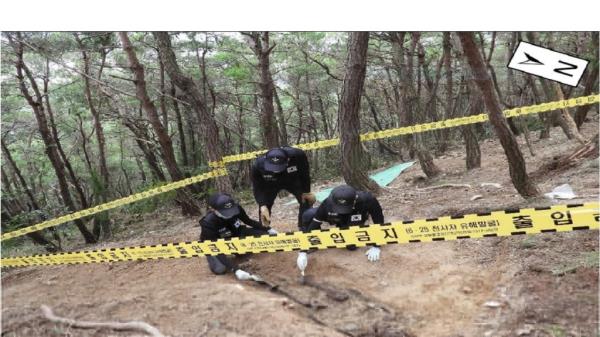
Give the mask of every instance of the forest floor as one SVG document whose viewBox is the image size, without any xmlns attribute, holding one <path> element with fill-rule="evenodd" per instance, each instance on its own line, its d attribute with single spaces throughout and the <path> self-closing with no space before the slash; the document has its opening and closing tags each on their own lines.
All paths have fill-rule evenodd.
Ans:
<svg viewBox="0 0 600 337">
<path fill-rule="evenodd" d="M 131 333 L 102 330 L 81 330 L 49 323 L 42 318 L 39 308 L 43 304 L 50 306 L 57 315 L 90 321 L 120 321 L 141 320 L 153 325 L 166 335 L 191 337 L 208 336 L 382 336 L 438 336 L 442 337 L 475 336 L 598 336 L 598 231 L 579 231 L 570 233 L 383 246 L 381 261 L 368 263 L 363 249 L 352 251 L 341 249 L 321 251 L 309 255 L 307 284 L 299 284 L 295 253 L 252 255 L 243 262 L 245 268 L 280 286 L 281 293 L 250 282 L 238 282 L 233 275 L 217 276 L 211 274 L 204 258 L 64 266 L 18 268 L 2 272 L 2 336 L 131 336 Z M 555 201 L 544 198 L 526 201 L 517 194 L 510 181 L 505 157 L 498 140 L 490 139 L 481 143 L 482 168 L 465 172 L 464 148 L 455 148 L 434 160 L 445 173 L 434 180 L 424 180 L 419 165 L 414 165 L 398 177 L 380 196 L 387 221 L 414 219 L 517 207 L 528 207 L 598 200 L 599 178 L 598 159 L 587 159 L 569 170 L 540 172 L 535 179 L 541 192 L 549 192 L 558 185 L 569 183 L 579 198 L 568 201 Z M 175 208 L 133 219 L 111 242 L 97 246 L 104 247 L 196 240 L 199 233 L 198 220 L 181 216 Z M 521 136 L 519 140 L 531 173 L 556 156 L 571 153 L 579 144 L 567 140 L 559 128 L 554 128 L 549 139 L 532 141 L 536 156 L 531 156 Z M 274 206 L 273 227 L 279 230 L 294 230 L 297 206 L 283 206 L 290 198 L 282 198 Z M 472 188 L 420 189 L 445 183 L 470 184 Z M 596 117 L 584 126 L 583 134 L 594 135 L 599 122 Z M 500 188 L 490 186 L 480 187 L 483 182 L 502 184 Z M 255 204 L 245 207 L 252 214 L 258 213 Z M 473 201 L 469 200 L 477 193 L 483 198 Z"/>
</svg>

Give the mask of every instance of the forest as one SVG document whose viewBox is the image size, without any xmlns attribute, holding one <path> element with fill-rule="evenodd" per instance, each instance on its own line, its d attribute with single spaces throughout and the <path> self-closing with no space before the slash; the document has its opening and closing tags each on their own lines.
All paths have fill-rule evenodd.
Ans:
<svg viewBox="0 0 600 337">
<path fill-rule="evenodd" d="M 175 33 L 41 32 L 37 33 L 2 33 L 2 225 L 5 232 L 210 170 L 208 163 L 227 155 L 332 138 L 483 113 L 486 109 L 484 98 L 474 79 L 476 75 L 465 60 L 466 51 L 457 33 L 390 32 L 362 34 L 308 32 L 286 33 L 281 32 Z M 479 53 L 494 85 L 489 95 L 496 95 L 500 110 L 592 94 L 598 87 L 597 33 L 484 32 L 472 34 L 474 53 Z M 426 177 L 435 177 L 444 169 L 433 163 L 433 157 L 441 155 L 453 144 L 464 144 L 466 155 L 465 170 L 480 167 L 480 141 L 494 135 L 491 127 L 479 124 L 369 142 L 309 152 L 312 176 L 325 180 L 342 174 L 357 185 L 375 188 L 360 173 L 391 161 L 417 158 Z M 590 70 L 578 88 L 562 87 L 557 83 L 506 68 L 516 44 L 522 40 L 569 52 L 591 60 Z M 114 212 L 149 212 L 165 202 L 178 204 L 184 214 L 201 215 L 205 198 L 212 191 L 248 190 L 250 161 L 242 161 L 231 166 L 228 175 L 172 193 L 124 207 Z M 531 139 L 548 137 L 550 128 L 558 125 L 569 138 L 585 143 L 592 135 L 582 135 L 578 130 L 592 106 L 586 105 L 572 110 L 519 118 L 508 118 L 511 133 Z M 110 237 L 116 223 L 108 211 L 91 218 L 74 221 L 85 242 L 92 243 Z M 59 248 L 60 236 L 76 236 L 67 228 L 59 228 L 47 235 L 32 233 L 30 238 L 52 250 Z M 527 196 L 539 193 L 520 176 L 520 193 Z M 348 54 L 353 47 L 366 49 L 366 59 L 353 60 Z M 344 90 L 355 97 L 344 100 Z M 341 156 L 347 151 L 355 151 L 354 156 Z M 366 67 L 361 79 L 360 62 Z M 357 69 L 347 62 L 357 62 Z"/>
<path fill-rule="evenodd" d="M 314 190 L 342 182 L 378 197 L 387 221 L 485 214 L 499 209 L 553 206 L 567 202 L 543 196 L 561 183 L 574 189 L 572 203 L 598 201 L 598 104 L 557 105 L 555 110 L 505 117 L 507 110 L 598 95 L 599 32 L 97 32 L 1 32 L 1 198 L 3 235 L 73 213 L 198 177 L 197 182 L 127 202 L 2 241 L 2 257 L 157 244 L 198 239 L 198 220 L 212 211 L 209 197 L 217 192 L 229 193 L 245 207 L 250 218 L 262 217 L 253 198 L 252 159 L 269 149 L 294 145 L 306 150 Z M 290 334 L 302 336 L 580 336 L 597 334 L 598 242 L 596 230 L 517 237 L 383 247 L 382 262 L 351 262 L 346 249 L 331 249 L 311 255 L 310 276 L 297 283 L 294 257 L 287 253 L 253 255 L 243 267 L 262 276 L 270 291 L 216 279 L 195 259 L 61 266 L 3 270 L 3 336 L 72 336 L 73 323 L 66 330 L 42 307 L 43 317 L 33 311 L 45 303 L 78 319 L 101 320 L 110 317 L 147 321 L 174 336 L 278 336 L 279 331 L 265 322 L 288 325 Z M 590 61 L 578 85 L 573 87 L 506 67 L 519 43 L 524 41 Z M 296 206 L 276 205 L 268 221 L 279 230 L 296 230 Z M 394 164 L 415 163 L 386 188 L 369 178 L 370 174 Z M 389 131 L 460 118 L 480 118 L 480 122 L 392 135 Z M 250 327 L 242 320 L 218 321 L 233 314 L 260 318 Z M 33 286 L 43 295 L 22 297 Z M 441 317 L 450 305 L 457 314 Z M 180 317 L 200 317 L 179 324 Z M 163 275 L 178 275 L 176 283 Z M 371 133 L 388 136 L 364 138 Z"/>
</svg>

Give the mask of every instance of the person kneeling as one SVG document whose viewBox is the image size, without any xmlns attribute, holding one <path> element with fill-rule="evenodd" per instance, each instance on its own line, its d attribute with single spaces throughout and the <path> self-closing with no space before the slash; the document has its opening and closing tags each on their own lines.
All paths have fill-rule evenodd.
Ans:
<svg viewBox="0 0 600 337">
<path fill-rule="evenodd" d="M 241 238 L 247 236 L 271 234 L 276 234 L 277 232 L 269 227 L 264 226 L 259 222 L 250 218 L 245 211 L 229 194 L 221 193 L 215 193 L 209 199 L 209 212 L 199 221 L 201 229 L 200 241 L 211 241 L 236 237 Z M 234 261 L 223 254 L 213 256 L 207 256 L 208 265 L 210 270 L 215 274 L 219 275 L 224 274 L 228 271 L 234 272 L 237 278 L 241 280 L 245 280 L 252 279 L 252 274 L 240 269 Z"/>
<path fill-rule="evenodd" d="M 381 206 L 377 199 L 369 192 L 355 190 L 352 186 L 342 185 L 333 189 L 329 197 L 317 208 L 313 208 L 306 211 L 302 216 L 303 232 L 309 232 L 316 229 L 321 229 L 321 224 L 325 222 L 343 229 L 353 226 L 359 226 L 364 224 L 370 215 L 374 224 L 384 224 L 384 218 Z M 376 246 L 372 246 L 366 253 L 368 260 L 372 262 L 379 260 L 380 256 L 380 248 Z M 297 261 L 297 265 L 303 274 L 308 262 L 307 252 L 300 252 Z M 355 245 L 347 248 L 351 250 L 356 249 Z"/>
</svg>

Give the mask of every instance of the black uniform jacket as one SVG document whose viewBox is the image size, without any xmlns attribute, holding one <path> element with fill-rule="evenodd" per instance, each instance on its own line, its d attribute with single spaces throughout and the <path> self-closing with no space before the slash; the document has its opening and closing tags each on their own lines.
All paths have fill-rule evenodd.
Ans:
<svg viewBox="0 0 600 337">
<path fill-rule="evenodd" d="M 264 168 L 265 156 L 260 157 L 253 163 L 251 177 L 255 199 L 260 206 L 268 204 L 271 199 L 272 195 L 283 189 L 293 193 L 309 193 L 311 182 L 309 165 L 306 153 L 300 149 L 289 147 L 280 148 L 285 151 L 289 159 L 288 168 L 282 172 L 278 173 L 267 172 Z"/>
<path fill-rule="evenodd" d="M 350 214 L 340 214 L 333 212 L 332 207 L 333 202 L 329 197 L 319 206 L 313 219 L 309 226 L 305 229 L 308 231 L 320 228 L 322 222 L 327 222 L 338 227 L 343 228 L 364 224 L 370 215 L 374 224 L 384 224 L 384 218 L 381 206 L 377 199 L 372 194 L 368 192 L 359 191 L 352 211 Z"/>
<path fill-rule="evenodd" d="M 201 228 L 200 241 L 211 240 L 215 240 L 223 238 L 239 237 L 241 233 L 240 228 L 243 226 L 247 225 L 253 228 L 258 229 L 268 230 L 270 227 L 264 227 L 257 221 L 250 219 L 243 207 L 239 206 L 241 212 L 236 216 L 229 219 L 224 219 L 218 216 L 212 211 L 206 214 L 200 221 Z"/>
</svg>

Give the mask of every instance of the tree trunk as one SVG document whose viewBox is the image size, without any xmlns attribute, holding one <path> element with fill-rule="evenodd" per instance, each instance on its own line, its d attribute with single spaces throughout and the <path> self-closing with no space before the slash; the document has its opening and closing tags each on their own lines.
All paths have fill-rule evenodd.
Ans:
<svg viewBox="0 0 600 337">
<path fill-rule="evenodd" d="M 36 244 L 43 246 L 46 251 L 50 253 L 54 253 L 61 250 L 60 245 L 57 245 L 52 242 L 48 240 L 39 232 L 33 232 L 25 235 L 28 237 Z M 13 216 L 7 209 L 8 205 L 3 198 L 2 203 L 2 216 L 1 218 L 2 228 L 3 233 L 5 230 L 4 224 L 10 222 Z"/>
<path fill-rule="evenodd" d="M 280 139 L 279 141 L 280 145 L 285 146 L 289 145 L 288 142 L 288 135 L 285 118 L 283 111 L 282 105 L 280 101 L 279 96 L 276 89 L 274 89 L 274 98 L 277 108 L 277 118 L 279 126 L 279 131 Z"/>
<path fill-rule="evenodd" d="M 84 156 L 84 160 L 86 164 L 86 166 L 90 175 L 94 172 L 92 167 L 91 160 L 89 152 L 87 148 L 87 144 L 89 140 L 87 134 L 86 136 L 85 129 L 83 123 L 83 119 L 81 115 L 82 114 L 77 114 L 79 131 L 81 136 L 81 145 Z"/>
<path fill-rule="evenodd" d="M 598 57 L 599 53 L 599 32 L 595 31 L 597 32 L 592 32 L 592 37 L 591 41 L 592 47 L 592 55 L 595 55 L 590 62 L 589 67 L 590 71 L 587 76 L 584 83 L 584 87 L 583 96 L 591 95 L 594 91 L 598 83 L 599 71 L 599 61 Z M 579 106 L 575 113 L 575 121 L 578 128 L 580 128 L 583 123 L 586 119 L 587 113 L 593 105 L 587 105 Z"/>
<path fill-rule="evenodd" d="M 139 157 L 140 156 L 135 156 L 135 160 L 139 170 L 140 175 L 140 179 L 144 185 L 147 181 L 147 179 L 145 171 L 143 165 L 143 163 Z"/>
<path fill-rule="evenodd" d="M 48 124 L 50 127 L 52 137 L 54 137 L 54 142 L 68 174 L 68 177 L 76 192 L 82 209 L 89 208 L 89 203 L 77 176 L 64 150 L 60 141 L 56 125 L 54 119 L 54 114 L 50 102 L 50 96 L 48 92 L 49 74 L 49 61 L 46 59 L 46 72 L 43 83 L 43 100 L 48 116 Z"/>
<path fill-rule="evenodd" d="M 202 82 L 202 97 L 204 102 L 208 102 L 207 88 L 210 93 L 212 104 L 209 110 L 213 115 L 214 113 L 216 102 L 216 95 L 208 79 L 206 71 L 206 60 L 205 58 L 208 51 L 208 44 L 207 40 L 208 38 L 208 34 L 205 34 L 205 45 L 202 51 L 202 56 L 200 56 L 199 50 L 199 46 L 195 42 L 195 38 L 194 41 L 197 61 L 199 66 Z"/>
<path fill-rule="evenodd" d="M 105 189 L 108 189 L 110 184 L 110 178 L 106 158 L 106 149 L 104 131 L 101 121 L 101 117 L 100 113 L 96 108 L 92 99 L 91 86 L 89 77 L 91 77 L 90 64 L 90 60 L 81 41 L 78 39 L 84 63 L 84 75 L 88 75 L 83 77 L 85 85 L 85 95 L 88 106 L 92 115 L 94 127 L 98 144 L 99 163 L 100 173 L 102 177 Z"/>
<path fill-rule="evenodd" d="M 176 90 L 175 86 L 171 81 L 171 91 L 170 91 L 172 98 L 172 102 L 173 106 L 176 116 L 178 133 L 179 137 L 180 153 L 182 164 L 185 168 L 189 166 L 187 149 L 186 145 L 184 128 L 183 127 L 183 121 L 180 109 L 179 110 L 179 105 L 176 98 Z"/>
<path fill-rule="evenodd" d="M 130 130 L 134 136 L 133 138 L 143 154 L 150 169 L 154 181 L 167 181 L 167 180 L 161 168 L 157 157 L 155 156 L 154 147 L 148 133 L 148 129 L 146 125 L 141 126 L 136 124 L 136 120 L 128 118 L 123 113 L 122 124 Z"/>
<path fill-rule="evenodd" d="M 245 126 L 243 119 L 243 102 L 240 95 L 236 95 L 236 99 L 238 104 L 238 108 L 236 116 L 237 122 L 238 131 L 240 136 L 238 142 L 238 153 L 243 153 L 247 150 L 246 143 L 245 139 L 246 139 L 245 133 L 249 130 Z M 236 187 L 245 186 L 250 186 L 250 180 L 251 165 L 250 161 L 240 161 L 238 164 L 236 178 L 240 177 L 237 181 Z"/>
<path fill-rule="evenodd" d="M 200 134 L 203 140 L 207 159 L 212 162 L 218 162 L 222 160 L 222 149 L 219 143 L 218 130 L 216 122 L 213 116 L 208 110 L 205 102 L 202 97 L 202 94 L 191 78 L 184 76 L 177 63 L 176 58 L 171 46 L 170 38 L 167 32 L 153 32 L 156 42 L 167 73 L 175 85 L 181 89 L 185 94 L 185 98 L 196 113 L 198 117 L 200 125 Z M 216 187 L 219 191 L 227 193 L 232 192 L 231 183 L 228 176 L 221 176 L 216 178 Z"/>
<path fill-rule="evenodd" d="M 508 103 L 508 107 L 512 108 L 517 105 L 514 103 L 518 96 L 518 87 L 515 82 L 516 82 L 513 69 L 507 67 L 506 72 L 507 70 L 506 90 L 503 101 Z M 511 33 L 511 38 L 506 49 L 505 60 L 508 65 L 513 55 L 513 51 L 515 50 L 517 41 L 517 35 L 516 31 Z M 520 136 L 521 130 L 517 126 L 514 120 L 515 119 L 511 117 L 507 119 L 508 125 L 515 136 Z M 488 62 L 488 68 L 492 67 Z"/>
<path fill-rule="evenodd" d="M 29 199 L 31 204 L 32 208 L 38 211 L 40 208 L 34 196 L 27 183 L 22 175 L 13 158 L 3 138 L 2 137 L 1 141 L 1 147 L 4 154 L 6 158 L 11 165 L 21 185 Z M 2 179 L 6 182 L 7 182 L 7 179 Z"/>
<path fill-rule="evenodd" d="M 318 131 L 318 125 L 315 116 L 315 111 L 313 98 L 312 91 L 310 86 L 310 82 L 309 75 L 305 73 L 304 77 L 305 81 L 305 93 L 308 99 L 308 114 L 310 118 L 310 126 L 308 129 L 311 131 L 314 138 L 315 139 L 311 141 L 317 141 L 320 139 Z M 320 151 L 311 151 L 310 155 L 313 171 L 316 175 L 319 171 L 320 162 L 318 156 Z M 298 99 L 300 96 L 300 92 L 298 92 Z"/>
<path fill-rule="evenodd" d="M 53 138 L 45 115 L 42 95 L 32 73 L 23 61 L 23 42 L 14 42 L 9 34 L 9 39 L 14 48 L 17 59 L 15 63 L 18 81 L 21 92 L 33 110 L 38 126 L 39 131 L 46 148 L 46 153 L 54 169 L 58 182 L 61 196 L 66 207 L 72 212 L 78 211 L 71 197 L 66 177 L 64 171 L 64 164 L 61 160 L 54 137 Z M 73 220 L 84 238 L 86 243 L 96 243 L 97 239 L 94 236 L 85 226 L 81 219 Z M 25 76 L 27 76 L 30 86 L 34 92 L 35 99 L 31 95 L 25 81 Z M 17 38 L 21 41 L 21 35 L 17 32 Z"/>
<path fill-rule="evenodd" d="M 553 111 L 547 113 L 550 117 L 547 123 L 551 123 L 554 127 L 557 122 L 569 140 L 575 136 L 571 129 L 572 127 L 571 122 L 573 122 L 571 116 L 566 117 L 563 111 Z M 555 86 L 553 89 L 553 82 L 540 78 L 540 83 L 545 96 L 547 101 L 554 101 L 561 98 L 558 98 L 559 93 Z M 527 34 L 528 40 L 532 43 L 537 43 L 537 38 L 535 32 L 528 32 Z M 548 47 L 552 49 L 551 33 L 549 33 L 549 38 Z"/>
<path fill-rule="evenodd" d="M 453 102 L 454 92 L 453 83 L 452 58 L 452 47 L 450 39 L 450 32 L 443 32 L 443 59 L 445 74 L 445 111 L 443 119 L 448 119 L 453 118 L 452 114 L 454 109 Z M 441 153 L 445 152 L 447 150 L 451 129 L 448 128 L 440 130 L 441 140 L 438 148 Z"/>
<path fill-rule="evenodd" d="M 542 122 L 543 128 L 540 132 L 539 139 L 548 139 L 550 136 L 550 131 L 552 127 L 551 116 L 547 113 L 538 113 L 538 116 Z M 535 81 L 531 75 L 527 75 L 527 83 L 530 85 L 533 98 L 535 104 L 541 104 L 542 101 Z"/>
<path fill-rule="evenodd" d="M 120 167 L 124 177 L 127 189 L 129 195 L 133 194 L 133 190 L 131 185 L 129 176 L 128 171 L 125 167 L 124 164 L 124 154 L 123 137 L 120 137 L 119 141 L 120 159 Z"/>
<path fill-rule="evenodd" d="M 1 147 L 4 154 L 16 175 L 22 187 L 29 199 L 30 205 L 32 210 L 41 211 L 41 210 L 33 194 L 11 154 L 3 138 L 1 140 Z M 43 245 L 47 251 L 52 252 L 60 250 L 61 242 L 60 236 L 54 227 L 52 227 L 48 229 L 51 231 L 54 238 L 57 242 L 57 245 L 47 240 L 40 232 L 37 232 L 26 234 L 37 244 Z M 3 184 L 10 185 L 3 168 L 2 171 L 2 178 Z"/>
<path fill-rule="evenodd" d="M 169 133 L 168 114 L 166 102 L 165 74 L 164 65 L 159 54 L 159 63 L 160 85 L 160 98 L 159 100 L 160 104 L 160 108 L 162 120 L 162 124 L 164 129 L 167 134 Z"/>
<path fill-rule="evenodd" d="M 575 139 L 582 144 L 586 144 L 586 140 L 579 132 L 577 126 L 575 122 L 570 114 L 569 109 L 564 107 L 559 110 L 561 111 L 560 115 L 563 121 L 564 125 L 563 129 L 567 135 L 568 139 Z M 564 100 L 565 98 L 563 91 L 561 87 L 557 82 L 553 82 L 554 90 L 556 91 L 556 95 L 559 100 Z"/>
<path fill-rule="evenodd" d="M 481 166 L 481 153 L 475 126 L 471 124 L 467 125 L 461 126 L 462 135 L 465 142 L 466 158 L 466 169 L 470 170 L 482 167 Z M 466 97 L 469 103 L 467 110 L 467 115 L 476 115 L 484 111 L 484 104 L 481 93 L 475 84 L 470 81 L 465 85 L 468 90 Z M 466 71 L 464 72 L 468 74 L 470 72 Z"/>
<path fill-rule="evenodd" d="M 197 134 L 196 130 L 199 129 L 198 124 L 195 118 L 198 116 L 193 113 L 191 108 L 186 107 L 184 116 L 186 117 L 186 128 L 187 138 L 189 141 L 189 150 L 188 148 L 189 164 L 193 167 L 198 167 L 200 164 L 200 159 L 199 152 L 197 146 Z"/>
<path fill-rule="evenodd" d="M 415 120 L 416 123 L 424 123 L 426 120 L 426 115 L 428 111 L 432 112 L 432 119 L 437 119 L 434 112 L 436 104 L 437 89 L 439 84 L 443 58 L 443 55 L 436 68 L 435 79 L 432 79 L 426 62 L 424 48 L 420 42 L 420 35 L 413 33 L 412 37 L 416 42 L 418 46 L 418 58 L 419 64 L 423 72 L 423 76 L 425 79 L 425 83 L 429 92 L 429 97 L 427 101 L 423 106 L 420 102 L 421 97 L 420 93 L 415 97 L 417 117 Z M 423 139 L 425 135 L 421 133 L 416 133 L 415 135 L 416 152 L 421 168 L 428 178 L 433 178 L 440 174 L 441 170 L 435 165 L 433 158 L 426 146 Z"/>
<path fill-rule="evenodd" d="M 461 127 L 466 149 L 466 169 L 470 170 L 481 167 L 481 153 L 476 134 L 471 126 L 466 125 Z"/>
<path fill-rule="evenodd" d="M 487 71 L 483 59 L 476 46 L 473 33 L 469 32 L 458 32 L 463 48 L 465 57 L 470 66 L 477 85 L 481 91 L 486 108 L 488 112 L 490 121 L 502 145 L 508 160 L 509 166 L 509 171 L 513 184 L 519 193 L 525 198 L 537 196 L 539 192 L 536 186 L 531 180 L 527 174 L 525 161 L 514 136 L 510 130 L 501 110 L 490 76 Z"/>
<path fill-rule="evenodd" d="M 296 76 L 293 82 L 296 84 L 291 86 L 294 88 L 294 94 L 288 94 L 293 99 L 297 112 L 298 123 L 297 130 L 297 137 L 295 142 L 296 144 L 300 143 L 305 130 L 304 123 L 304 108 L 300 101 L 300 76 Z"/>
<path fill-rule="evenodd" d="M 75 37 L 78 43 L 83 59 L 83 72 L 82 76 L 85 85 L 84 89 L 86 101 L 92 115 L 94 128 L 98 145 L 98 158 L 101 180 L 100 184 L 94 188 L 94 192 L 98 194 L 99 198 L 99 204 L 104 203 L 108 201 L 108 195 L 110 188 L 110 178 L 106 160 L 104 131 L 101 121 L 101 116 L 93 101 L 91 90 L 90 77 L 92 76 L 90 66 L 90 60 L 83 43 L 76 32 Z M 103 229 L 100 234 L 105 238 L 110 238 L 112 231 L 110 227 L 109 212 L 104 212 L 94 217 L 95 222 L 94 227 Z"/>
<path fill-rule="evenodd" d="M 565 107 L 560 109 L 558 116 L 559 123 L 561 127 L 566 135 L 568 139 L 575 139 L 582 144 L 586 144 L 586 140 L 579 132 L 575 122 L 569 111 L 569 109 Z M 557 82 L 552 82 L 552 86 L 556 96 L 558 100 L 565 100 L 565 95 L 562 89 L 560 84 Z M 553 43 L 552 32 L 548 32 L 548 48 L 552 49 L 554 47 Z"/>
<path fill-rule="evenodd" d="M 320 115 L 322 122 L 323 126 L 325 138 L 329 139 L 330 138 L 332 137 L 330 130 L 329 121 L 327 116 L 327 112 L 324 106 L 322 97 L 321 96 L 318 90 L 317 90 L 316 94 L 316 98 L 317 104 L 319 108 Z"/>
<path fill-rule="evenodd" d="M 184 176 L 181 173 L 177 165 L 175 158 L 171 139 L 161 123 L 157 110 L 147 92 L 144 72 L 144 68 L 140 63 L 126 32 L 120 32 L 119 35 L 125 52 L 129 60 L 130 67 L 135 79 L 136 93 L 137 98 L 139 99 L 157 137 L 161 148 L 161 153 L 167 169 L 173 181 L 183 180 Z M 190 194 L 186 193 L 186 189 L 179 189 L 177 192 L 178 196 L 177 198 L 184 215 L 196 215 L 201 213 L 200 206 L 196 204 Z M 163 57 L 166 69 L 167 60 Z"/>
<path fill-rule="evenodd" d="M 359 136 L 360 132 L 360 120 L 359 116 L 360 104 L 365 78 L 367 62 L 367 53 L 369 36 L 369 32 L 350 32 L 348 39 L 348 54 L 345 67 L 346 71 L 344 78 L 339 111 L 339 122 L 341 138 L 341 146 L 342 172 L 346 183 L 360 190 L 366 190 L 374 192 L 379 192 L 379 186 L 368 177 L 368 169 L 365 158 L 367 155 L 361 145 Z"/>
<path fill-rule="evenodd" d="M 377 108 L 375 104 L 369 95 L 364 91 L 364 96 L 367 102 L 375 123 L 375 128 L 378 132 L 384 129 L 384 128 L 379 119 L 378 114 Z M 384 143 L 384 141 L 378 138 L 377 141 L 380 153 L 384 154 L 383 151 L 387 151 L 390 154 L 396 156 L 400 155 L 400 153 Z"/>
<path fill-rule="evenodd" d="M 276 44 L 271 45 L 269 41 L 269 32 L 265 32 L 259 33 L 260 32 L 242 33 L 249 37 L 251 47 L 258 60 L 258 68 L 260 75 L 260 80 L 259 84 L 261 95 L 261 109 L 262 111 L 260 121 L 263 138 L 263 145 L 267 148 L 279 147 L 278 133 L 273 104 L 274 86 L 271 73 L 269 68 L 270 64 L 270 54 Z"/>
<path fill-rule="evenodd" d="M 406 34 L 405 32 L 393 33 L 392 38 L 393 61 L 395 70 L 398 78 L 398 114 L 400 126 L 414 125 L 414 104 L 415 95 L 412 80 L 412 68 L 413 62 L 412 60 L 416 44 L 413 43 L 409 55 L 405 61 L 405 55 L 403 46 Z M 409 153 L 410 158 L 414 158 L 415 148 L 414 139 L 413 135 L 408 135 L 404 137 L 405 146 Z"/>
<path fill-rule="evenodd" d="M 12 185 L 4 168 L 5 167 L 0 167 L 2 183 L 1 187 L 1 191 L 3 198 L 1 199 L 2 205 L 2 211 L 11 214 L 17 214 L 21 212 L 26 208 L 22 203 L 16 196 L 16 191 L 13 191 Z M 4 222 L 4 218 L 0 224 L 1 225 L 4 233 L 6 223 Z"/>
</svg>

